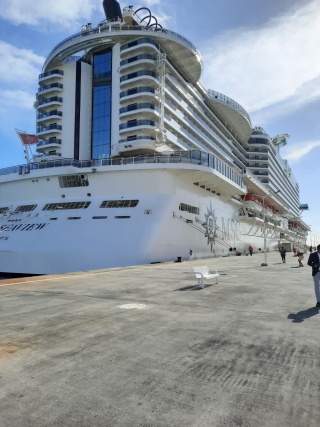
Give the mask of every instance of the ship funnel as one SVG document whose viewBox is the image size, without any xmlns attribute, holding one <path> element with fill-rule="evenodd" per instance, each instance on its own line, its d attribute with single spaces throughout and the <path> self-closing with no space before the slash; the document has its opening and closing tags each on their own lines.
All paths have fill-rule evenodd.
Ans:
<svg viewBox="0 0 320 427">
<path fill-rule="evenodd" d="M 119 18 L 123 22 L 123 18 L 121 9 L 120 5 L 117 0 L 104 0 L 103 3 L 103 7 L 105 12 L 106 18 L 109 21 L 113 21 L 117 19 L 115 18 Z"/>
</svg>

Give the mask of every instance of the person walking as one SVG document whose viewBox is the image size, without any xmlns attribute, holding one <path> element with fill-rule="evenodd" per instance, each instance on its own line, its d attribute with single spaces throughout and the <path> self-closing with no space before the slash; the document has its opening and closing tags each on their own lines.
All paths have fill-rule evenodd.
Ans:
<svg viewBox="0 0 320 427">
<path fill-rule="evenodd" d="M 309 248 L 310 255 L 311 254 L 313 249 L 311 245 Z"/>
<path fill-rule="evenodd" d="M 300 250 L 298 248 L 297 252 L 299 267 L 303 267 L 302 261 L 304 258 L 304 253 Z"/>
<path fill-rule="evenodd" d="M 249 252 L 252 257 L 253 252 L 253 248 L 250 244 L 249 247 Z"/>
<path fill-rule="evenodd" d="M 283 247 L 281 247 L 280 252 L 283 264 L 284 263 L 286 263 L 286 249 Z"/>
<path fill-rule="evenodd" d="M 297 255 L 297 250 L 294 246 L 293 248 L 293 253 L 294 253 L 293 257 L 296 257 Z"/>
<path fill-rule="evenodd" d="M 308 261 L 308 265 L 312 267 L 312 273 L 314 284 L 315 293 L 317 301 L 316 306 L 320 308 L 320 273 L 319 269 L 320 265 L 320 245 L 317 246 L 317 251 L 313 253 L 310 254 Z"/>
</svg>

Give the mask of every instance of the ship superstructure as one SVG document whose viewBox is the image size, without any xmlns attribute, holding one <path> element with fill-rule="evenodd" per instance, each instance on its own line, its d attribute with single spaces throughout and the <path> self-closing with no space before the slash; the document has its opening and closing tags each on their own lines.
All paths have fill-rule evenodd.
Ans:
<svg viewBox="0 0 320 427">
<path fill-rule="evenodd" d="M 59 43 L 49 54 L 40 75 L 37 96 L 37 154 L 30 164 L 0 170 L 0 253 L 0 272 L 47 273 L 171 260 L 179 256 L 186 258 L 213 256 L 245 251 L 250 244 L 261 250 L 262 232 L 266 237 L 268 250 L 273 250 L 285 241 L 302 247 L 305 243 L 308 228 L 300 218 L 298 185 L 287 162 L 281 158 L 279 149 L 285 139 L 269 137 L 261 127 L 252 128 L 250 117 L 243 107 L 227 96 L 206 88 L 200 81 L 203 65 L 200 53 L 192 43 L 179 34 L 163 28 L 147 7 L 135 10 L 131 5 L 122 11 L 117 0 L 103 0 L 106 19 L 94 27 L 90 24 L 83 26 L 80 32 Z"/>
</svg>

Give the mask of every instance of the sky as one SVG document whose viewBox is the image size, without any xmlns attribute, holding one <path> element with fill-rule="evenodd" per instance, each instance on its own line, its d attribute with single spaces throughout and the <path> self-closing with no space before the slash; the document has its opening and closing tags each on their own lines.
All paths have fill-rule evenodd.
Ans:
<svg viewBox="0 0 320 427">
<path fill-rule="evenodd" d="M 227 95 L 243 106 L 250 115 L 253 126 L 262 126 L 270 136 L 286 133 L 291 135 L 288 145 L 281 149 L 281 156 L 289 160 L 293 172 L 299 183 L 301 203 L 309 203 L 309 211 L 303 213 L 302 219 L 314 230 L 311 235 L 320 241 L 320 223 L 319 219 L 320 199 L 315 191 L 316 186 L 313 182 L 320 173 L 320 57 L 319 53 L 320 37 L 320 0 L 183 0 L 139 0 L 135 3 L 130 1 L 136 9 L 141 6 L 149 7 L 163 27 L 177 32 L 190 40 L 201 52 L 204 64 L 204 70 L 201 80 L 209 88 Z M 0 0 L 0 168 L 24 163 L 24 155 L 14 127 L 34 134 L 36 125 L 34 103 L 38 80 L 45 58 L 53 47 L 63 39 L 81 30 L 81 25 L 91 22 L 95 26 L 105 18 L 101 0 Z M 121 8 L 130 5 L 120 0 Z"/>
</svg>

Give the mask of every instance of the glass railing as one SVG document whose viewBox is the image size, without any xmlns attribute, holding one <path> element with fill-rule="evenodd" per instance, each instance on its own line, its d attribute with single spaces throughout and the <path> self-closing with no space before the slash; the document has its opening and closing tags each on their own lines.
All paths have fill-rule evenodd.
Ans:
<svg viewBox="0 0 320 427">
<path fill-rule="evenodd" d="M 128 59 L 123 60 L 120 62 L 120 66 L 122 66 L 131 63 L 141 60 L 145 59 L 154 61 L 155 59 L 152 55 L 148 54 L 143 54 L 132 57 Z"/>
<path fill-rule="evenodd" d="M 122 97 L 129 96 L 135 94 L 144 92 L 155 93 L 155 89 L 150 87 L 146 87 L 142 86 L 143 87 L 140 87 L 121 92 L 120 94 L 120 98 L 124 98 Z"/>
<path fill-rule="evenodd" d="M 166 155 L 154 154 L 149 154 L 135 157 L 115 158 L 109 158 L 97 160 L 92 160 L 82 161 L 71 159 L 51 160 L 23 165 L 0 169 L 0 175 L 6 175 L 14 173 L 28 173 L 32 170 L 67 166 L 71 166 L 79 168 L 86 168 L 117 165 L 138 164 L 145 164 L 149 163 L 164 164 L 180 163 L 191 164 L 207 167 L 217 171 L 236 184 L 240 187 L 244 187 L 241 175 L 234 170 L 218 157 L 210 153 L 197 150 L 191 150 L 189 151 L 178 151 Z M 48 154 L 45 156 L 56 155 L 60 154 Z"/>
<path fill-rule="evenodd" d="M 160 49 L 160 47 L 153 39 L 149 38 L 143 38 L 136 40 L 122 45 L 120 49 L 121 52 L 129 48 L 142 44 L 149 44 L 153 45 L 159 49 Z"/>
<path fill-rule="evenodd" d="M 138 140 L 153 140 L 154 142 L 155 138 L 151 136 L 138 136 L 136 137 L 123 139 L 119 140 L 119 143 L 127 143 Z"/>
<path fill-rule="evenodd" d="M 270 143 L 269 145 L 269 140 L 265 138 L 255 138 L 251 137 L 248 141 L 248 144 L 259 144 L 268 145 L 269 147 Z"/>
<path fill-rule="evenodd" d="M 55 97 L 48 98 L 41 100 L 38 101 L 38 106 L 44 105 L 52 102 L 57 102 L 61 103 L 63 102 L 63 98 L 55 96 Z"/>
<path fill-rule="evenodd" d="M 99 25 L 95 28 L 88 31 L 76 33 L 76 34 L 65 39 L 57 45 L 55 46 L 46 59 L 46 64 L 49 60 L 49 58 L 56 54 L 54 53 L 65 45 L 78 40 L 83 40 L 84 37 L 88 37 L 96 34 L 100 34 L 106 32 L 115 32 L 138 31 L 142 31 L 152 33 L 159 33 L 155 27 L 133 26 L 117 25 L 105 24 L 103 25 Z M 160 34 L 164 34 L 169 36 L 187 45 L 193 52 L 198 58 L 200 64 L 202 68 L 202 62 L 200 53 L 196 47 L 187 39 L 176 32 L 165 29 L 162 29 Z M 145 38 L 145 40 L 150 40 L 150 43 L 159 48 L 159 46 L 153 39 Z M 128 44 L 121 46 L 121 51 L 129 47 L 124 47 L 131 43 L 126 43 Z M 144 40 L 143 38 L 138 40 Z"/>
<path fill-rule="evenodd" d="M 207 89 L 203 86 L 205 89 L 209 98 L 213 100 L 216 100 L 224 102 L 226 104 L 228 104 L 236 110 L 240 112 L 248 121 L 251 124 L 250 116 L 247 112 L 242 106 L 232 99 L 220 93 L 210 89 Z"/>
<path fill-rule="evenodd" d="M 60 125 L 55 124 L 51 124 L 51 125 L 44 127 L 38 127 L 37 129 L 37 133 L 42 132 L 48 131 L 51 130 L 62 130 L 62 126 Z"/>
<path fill-rule="evenodd" d="M 52 156 L 56 156 L 61 157 L 61 153 L 44 153 L 46 154 L 35 155 L 34 158 L 41 159 L 39 158 L 44 158 Z"/>
<path fill-rule="evenodd" d="M 58 89 L 63 89 L 63 85 L 59 83 L 55 83 L 41 87 L 38 89 L 38 93 L 45 91 L 49 89 L 60 88 Z"/>
<path fill-rule="evenodd" d="M 39 79 L 40 79 L 53 75 L 62 75 L 65 73 L 61 70 L 52 70 L 47 72 L 46 72 L 39 75 Z"/>
<path fill-rule="evenodd" d="M 156 126 L 156 124 L 154 121 L 148 120 L 136 120 L 131 122 L 120 124 L 119 127 L 120 130 L 124 129 L 129 128 L 140 126 Z"/>
<path fill-rule="evenodd" d="M 37 145 L 37 147 L 40 147 L 53 144 L 57 144 L 61 145 L 62 141 L 61 139 L 53 139 L 49 140 L 41 140 Z"/>
<path fill-rule="evenodd" d="M 143 70 L 139 71 L 125 75 L 120 78 L 120 82 L 126 81 L 128 80 L 142 76 L 150 76 L 156 78 L 157 78 L 156 74 L 152 71 L 148 70 Z"/>
<path fill-rule="evenodd" d="M 62 112 L 60 111 L 51 111 L 47 113 L 41 113 L 37 115 L 37 119 L 39 120 L 45 118 L 47 118 L 53 116 L 60 116 L 60 117 L 62 116 Z"/>
<path fill-rule="evenodd" d="M 154 104 L 146 103 L 139 103 L 139 104 L 127 106 L 127 107 L 120 108 L 119 113 L 120 111 L 120 114 L 124 113 L 141 109 L 150 109 L 155 110 L 155 106 Z"/>
</svg>

